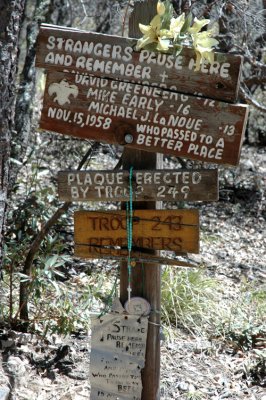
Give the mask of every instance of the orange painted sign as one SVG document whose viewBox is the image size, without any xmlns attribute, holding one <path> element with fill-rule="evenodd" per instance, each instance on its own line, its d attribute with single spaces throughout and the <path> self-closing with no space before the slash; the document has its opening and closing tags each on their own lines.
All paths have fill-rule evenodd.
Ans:
<svg viewBox="0 0 266 400">
<path fill-rule="evenodd" d="M 173 251 L 177 253 L 199 253 L 199 216 L 197 210 L 135 210 L 133 218 L 133 239 L 132 250 L 144 252 L 151 250 L 164 250 Z M 126 211 L 113 211 L 106 212 L 84 211 L 79 211 L 74 214 L 75 233 L 74 231 L 75 249 L 75 253 L 77 256 L 82 253 L 82 256 L 98 253 L 99 257 L 102 254 L 116 254 L 117 249 L 123 250 L 127 253 L 127 232 Z"/>
</svg>

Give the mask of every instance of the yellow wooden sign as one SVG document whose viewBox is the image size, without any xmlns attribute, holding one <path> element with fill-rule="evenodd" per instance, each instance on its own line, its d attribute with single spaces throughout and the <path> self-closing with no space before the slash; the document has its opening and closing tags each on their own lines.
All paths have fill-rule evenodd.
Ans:
<svg viewBox="0 0 266 400">
<path fill-rule="evenodd" d="M 199 253 L 199 218 L 197 210 L 135 210 L 133 217 L 133 236 L 132 251 L 146 252 L 150 250 L 160 250 L 173 251 L 177 253 Z M 74 216 L 75 224 L 75 255 L 90 258 L 100 258 L 101 254 L 106 255 L 115 255 L 119 249 L 120 254 L 127 255 L 127 228 L 126 211 L 111 211 L 105 212 L 83 211 L 77 211 Z"/>
</svg>

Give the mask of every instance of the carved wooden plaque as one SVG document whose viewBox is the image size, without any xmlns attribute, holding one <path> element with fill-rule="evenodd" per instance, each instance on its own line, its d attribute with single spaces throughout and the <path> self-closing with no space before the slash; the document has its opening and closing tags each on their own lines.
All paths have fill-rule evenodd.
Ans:
<svg viewBox="0 0 266 400">
<path fill-rule="evenodd" d="M 192 159 L 221 164 L 237 165 L 239 158 L 242 141 L 242 135 L 246 127 L 247 111 L 247 105 L 235 105 L 217 101 L 185 95 L 154 87 L 88 76 L 50 72 L 47 78 L 43 109 L 40 124 L 41 128 L 61 133 L 104 142 L 122 145 L 136 149 L 168 154 Z"/>
<path fill-rule="evenodd" d="M 207 97 L 232 102 L 236 102 L 239 84 L 242 60 L 241 56 L 222 53 L 215 53 L 215 63 L 211 65 L 203 63 L 199 72 L 195 72 L 195 53 L 193 49 L 184 48 L 181 54 L 176 57 L 170 54 L 155 53 L 147 50 L 135 51 L 136 39 L 94 33 L 63 27 L 43 24 L 41 27 L 37 43 L 36 66 L 48 70 L 72 72 L 82 75 L 90 75 L 151 86 L 163 87 L 169 90 L 192 94 L 200 93 Z"/>
<path fill-rule="evenodd" d="M 214 201 L 218 199 L 218 175 L 217 170 L 213 169 L 209 170 L 204 169 L 194 170 L 187 170 L 181 169 L 179 170 L 133 171 L 132 184 L 134 201 L 148 201 L 152 200 L 161 201 Z M 67 201 L 129 201 L 129 171 L 60 171 L 58 175 L 58 191 L 60 200 Z"/>
</svg>

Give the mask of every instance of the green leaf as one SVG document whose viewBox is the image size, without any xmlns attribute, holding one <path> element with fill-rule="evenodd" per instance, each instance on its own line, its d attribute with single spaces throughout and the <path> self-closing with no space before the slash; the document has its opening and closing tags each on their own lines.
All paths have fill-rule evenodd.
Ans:
<svg viewBox="0 0 266 400">
<path fill-rule="evenodd" d="M 187 32 L 190 27 L 192 20 L 193 16 L 192 13 L 189 13 L 185 20 L 184 24 L 181 30 L 181 34 L 183 34 Z"/>
<path fill-rule="evenodd" d="M 45 260 L 45 269 L 47 269 L 55 265 L 58 259 L 58 255 L 54 255 L 50 257 Z"/>
<path fill-rule="evenodd" d="M 64 278 L 67 276 L 62 272 L 57 270 L 54 270 L 54 274 L 59 277 Z M 62 264 L 60 266 L 64 264 L 62 262 Z"/>
<path fill-rule="evenodd" d="M 170 23 L 171 19 L 173 15 L 173 8 L 172 3 L 168 0 L 166 0 L 164 3 L 165 7 L 165 11 L 163 15 L 161 17 L 161 29 L 168 29 L 169 31 Z"/>
<path fill-rule="evenodd" d="M 266 350 L 264 350 L 254 349 L 254 351 L 256 354 L 257 355 L 262 358 L 265 359 L 266 359 Z"/>
<path fill-rule="evenodd" d="M 177 56 L 181 53 L 183 48 L 182 44 L 178 43 L 175 43 L 173 46 L 173 53 L 176 57 Z"/>
<path fill-rule="evenodd" d="M 60 290 L 59 286 L 56 281 L 52 280 L 51 279 L 51 284 L 52 284 L 55 290 L 57 295 L 60 295 L 60 293 L 61 295 Z"/>
<path fill-rule="evenodd" d="M 161 17 L 158 15 L 157 15 L 151 20 L 150 24 L 151 28 L 156 31 L 161 29 Z"/>
<path fill-rule="evenodd" d="M 156 42 L 152 42 L 154 43 L 150 43 L 146 45 L 145 44 L 145 49 L 151 52 L 155 52 L 157 51 L 157 47 L 158 43 Z"/>
<path fill-rule="evenodd" d="M 155 40 L 157 39 L 147 36 L 142 37 L 144 38 L 139 39 L 136 46 L 136 50 L 138 51 L 150 44 L 158 41 Z"/>
<path fill-rule="evenodd" d="M 19 166 L 22 166 L 24 164 L 22 162 L 16 159 L 10 157 L 9 159 L 11 163 L 15 164 Z"/>
<path fill-rule="evenodd" d="M 31 277 L 25 274 L 21 273 L 20 274 L 19 272 L 15 274 L 19 277 L 20 277 L 20 281 L 23 282 L 27 282 L 31 281 Z"/>
</svg>

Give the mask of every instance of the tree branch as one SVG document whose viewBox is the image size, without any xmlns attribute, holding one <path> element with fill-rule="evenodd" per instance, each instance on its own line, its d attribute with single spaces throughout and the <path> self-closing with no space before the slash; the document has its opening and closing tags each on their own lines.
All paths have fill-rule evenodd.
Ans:
<svg viewBox="0 0 266 400">
<path fill-rule="evenodd" d="M 265 70 L 266 72 L 266 65 L 263 63 L 257 60 L 253 57 L 252 56 L 249 51 L 248 53 L 248 57 L 246 54 L 244 57 L 244 61 L 248 62 L 253 66 L 256 68 L 260 68 L 261 70 Z"/>
<path fill-rule="evenodd" d="M 250 90 L 253 91 L 253 87 L 255 86 L 256 87 L 266 85 L 266 76 L 253 75 L 243 80 L 244 85 Z"/>
<path fill-rule="evenodd" d="M 72 202 L 65 202 L 50 218 L 37 234 L 31 245 L 27 255 L 25 261 L 23 269 L 23 274 L 30 276 L 31 272 L 31 267 L 34 260 L 36 254 L 39 250 L 41 244 L 44 239 L 51 228 L 58 220 L 69 208 L 72 204 Z M 20 287 L 20 319 L 25 321 L 29 321 L 28 314 L 28 282 L 21 282 Z M 87 160 L 90 159 L 95 149 L 98 147 L 99 143 L 95 142 L 89 149 L 84 156 L 78 165 L 77 170 L 80 170 Z"/>
<path fill-rule="evenodd" d="M 35 257 L 38 251 L 43 240 L 46 236 L 52 227 L 64 213 L 66 213 L 69 208 L 72 204 L 72 202 L 65 202 L 50 218 L 38 233 L 32 243 L 24 263 L 23 274 L 30 276 L 31 272 L 31 268 Z M 20 319 L 27 322 L 29 321 L 28 310 L 28 282 L 21 282 L 20 287 Z M 84 156 L 80 162 L 76 170 L 79 171 L 84 165 L 87 161 L 91 159 L 93 152 L 98 148 L 99 144 L 98 142 L 95 142 L 89 149 Z M 122 163 L 122 156 L 113 170 L 119 169 Z"/>
<path fill-rule="evenodd" d="M 249 104 L 253 106 L 257 109 L 263 112 L 266 112 L 266 106 L 265 106 L 261 104 L 257 101 L 249 94 L 246 91 L 243 87 L 240 87 L 240 98 L 244 100 Z"/>
</svg>

